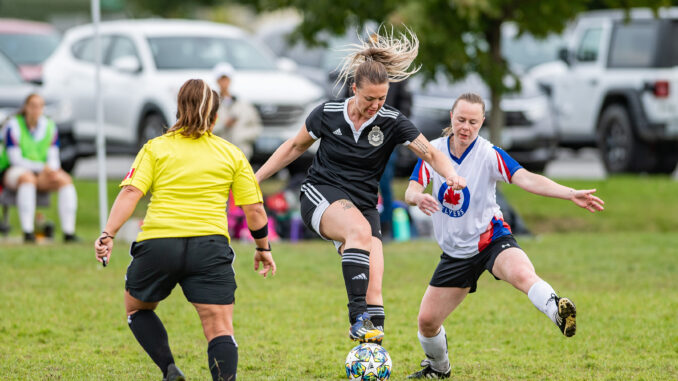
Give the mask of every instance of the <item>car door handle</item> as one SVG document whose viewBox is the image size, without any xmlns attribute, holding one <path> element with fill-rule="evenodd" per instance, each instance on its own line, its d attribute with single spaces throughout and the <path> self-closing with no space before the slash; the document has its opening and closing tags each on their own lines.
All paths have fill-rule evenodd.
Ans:
<svg viewBox="0 0 678 381">
<path fill-rule="evenodd" d="M 598 79 L 594 78 L 590 78 L 588 82 L 590 86 L 597 86 L 598 82 Z"/>
</svg>

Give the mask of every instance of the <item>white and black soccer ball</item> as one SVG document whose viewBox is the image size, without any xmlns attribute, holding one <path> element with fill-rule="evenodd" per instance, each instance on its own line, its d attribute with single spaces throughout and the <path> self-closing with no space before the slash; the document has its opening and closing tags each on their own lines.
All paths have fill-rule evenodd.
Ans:
<svg viewBox="0 0 678 381">
<path fill-rule="evenodd" d="M 392 370 L 392 362 L 390 356 L 386 350 L 378 344 L 370 343 L 362 343 L 355 347 L 348 353 L 345 363 L 346 373 L 349 380 L 367 380 L 371 381 L 386 380 L 390 377 Z"/>
</svg>

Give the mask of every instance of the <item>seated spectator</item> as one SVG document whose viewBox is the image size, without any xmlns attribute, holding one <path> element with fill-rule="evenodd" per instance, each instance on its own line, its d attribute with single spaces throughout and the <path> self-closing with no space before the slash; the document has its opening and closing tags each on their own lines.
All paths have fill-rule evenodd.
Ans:
<svg viewBox="0 0 678 381">
<path fill-rule="evenodd" d="M 76 191 L 70 176 L 61 169 L 59 155 L 59 143 L 57 127 L 53 121 L 43 115 L 44 101 L 39 94 L 30 94 L 25 100 L 21 110 L 15 116 L 11 117 L 2 130 L 4 137 L 4 144 L 0 153 L 0 171 L 4 188 L 16 191 L 18 212 L 25 242 L 35 242 L 34 226 L 37 192 L 58 191 L 58 211 L 65 242 L 79 241 L 75 234 L 77 202 Z"/>
</svg>

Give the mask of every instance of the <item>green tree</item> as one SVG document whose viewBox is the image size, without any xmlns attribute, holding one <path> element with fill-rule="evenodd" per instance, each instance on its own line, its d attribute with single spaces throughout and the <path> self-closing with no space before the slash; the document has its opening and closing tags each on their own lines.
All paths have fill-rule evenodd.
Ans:
<svg viewBox="0 0 678 381">
<path fill-rule="evenodd" d="M 511 72 L 501 52 L 501 23 L 509 21 L 514 22 L 521 33 L 529 33 L 537 37 L 544 37 L 551 33 L 558 33 L 581 11 L 597 8 L 628 8 L 641 6 L 655 8 L 671 4 L 671 0 L 581 0 L 559 1 L 529 0 L 340 0 L 235 0 L 240 3 L 254 6 L 257 11 L 269 11 L 291 7 L 297 9 L 303 17 L 303 21 L 293 33 L 292 38 L 301 38 L 309 43 L 317 43 L 316 38 L 321 31 L 342 35 L 349 28 L 361 27 L 367 22 L 390 23 L 398 28 L 405 24 L 417 34 L 420 40 L 420 47 L 417 63 L 422 64 L 422 73 L 432 79 L 438 71 L 453 81 L 459 80 L 472 72 L 478 73 L 488 85 L 491 92 L 490 139 L 494 142 L 500 142 L 504 116 L 499 106 L 502 94 L 519 89 L 520 84 L 516 75 Z M 506 81 L 507 77 L 513 77 L 515 81 Z"/>
</svg>

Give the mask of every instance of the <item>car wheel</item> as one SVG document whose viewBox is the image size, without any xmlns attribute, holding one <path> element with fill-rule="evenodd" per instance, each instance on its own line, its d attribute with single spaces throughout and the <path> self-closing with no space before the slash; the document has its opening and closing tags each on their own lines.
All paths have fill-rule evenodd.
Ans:
<svg viewBox="0 0 678 381">
<path fill-rule="evenodd" d="M 636 172 L 646 171 L 650 165 L 654 162 L 653 157 L 644 143 L 639 140 L 635 135 L 628 112 L 622 105 L 611 105 L 604 110 L 599 122 L 598 135 L 598 145 L 603 163 L 608 172 L 613 173 Z"/>
<path fill-rule="evenodd" d="M 165 132 L 166 128 L 165 129 L 166 124 L 162 116 L 156 113 L 152 113 L 147 115 L 143 118 L 142 122 L 139 128 L 138 141 L 138 148 L 140 148 L 149 140 L 161 135 Z"/>
</svg>

